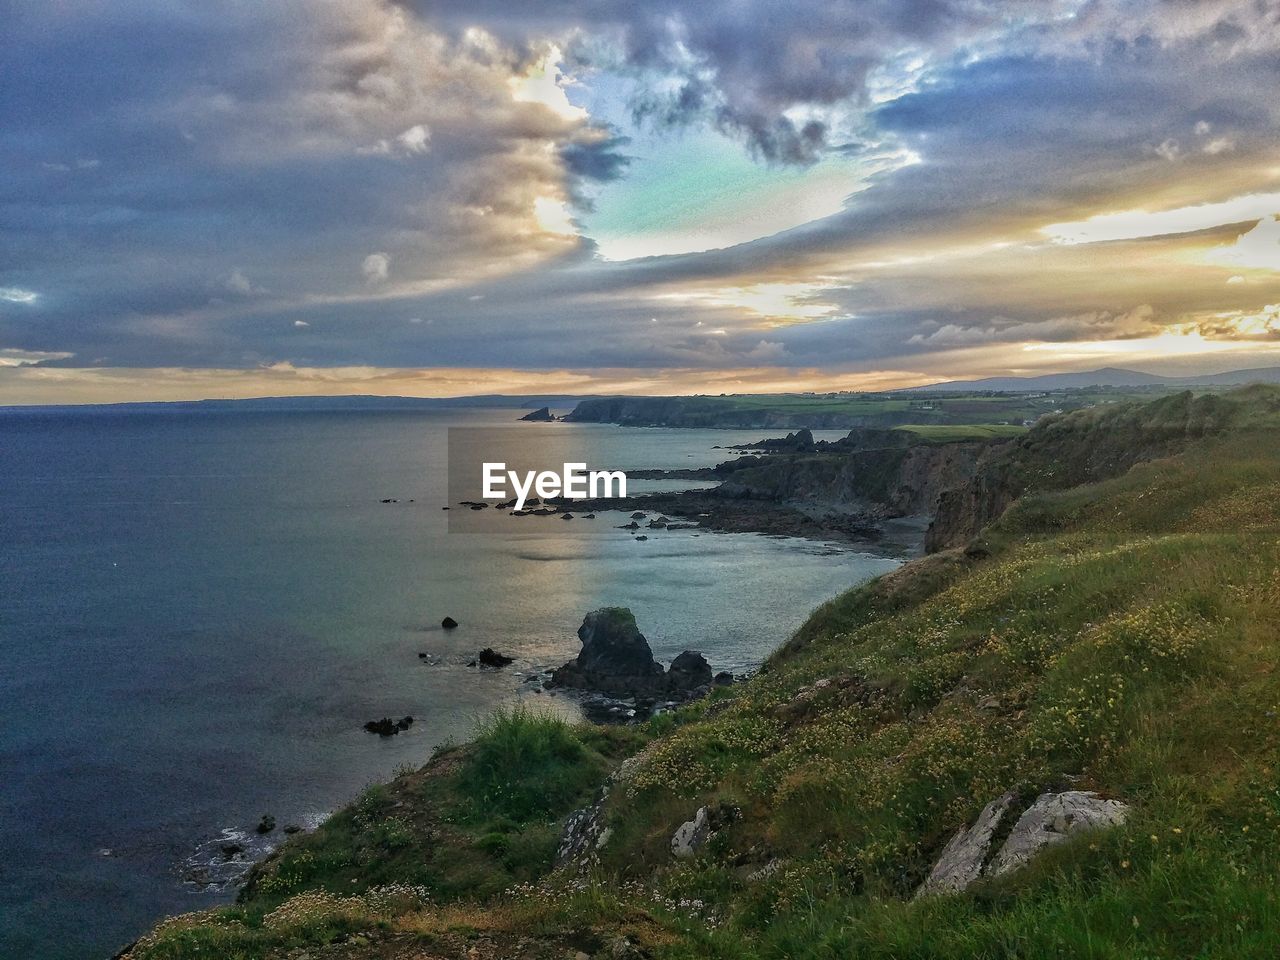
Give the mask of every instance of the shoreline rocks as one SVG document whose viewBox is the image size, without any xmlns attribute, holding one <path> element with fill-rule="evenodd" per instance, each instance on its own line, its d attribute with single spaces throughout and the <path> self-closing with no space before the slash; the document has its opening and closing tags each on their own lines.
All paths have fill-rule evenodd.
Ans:
<svg viewBox="0 0 1280 960">
<path fill-rule="evenodd" d="M 651 712 L 654 698 L 678 702 L 705 695 L 716 681 L 710 665 L 700 653 L 687 650 L 674 659 L 668 671 L 654 659 L 650 644 L 637 627 L 634 616 L 627 607 L 606 607 L 588 613 L 577 633 L 583 647 L 577 658 L 552 671 L 547 687 L 566 687 L 622 698 L 635 698 L 635 705 L 628 715 L 626 706 L 617 702 L 603 704 L 596 712 L 606 716 L 615 714 L 623 719 Z"/>
<path fill-rule="evenodd" d="M 381 737 L 390 737 L 408 729 L 414 722 L 414 717 L 406 716 L 396 722 L 386 717 L 376 720 L 367 721 L 364 725 L 364 729 L 368 732 L 377 734 Z"/>
</svg>

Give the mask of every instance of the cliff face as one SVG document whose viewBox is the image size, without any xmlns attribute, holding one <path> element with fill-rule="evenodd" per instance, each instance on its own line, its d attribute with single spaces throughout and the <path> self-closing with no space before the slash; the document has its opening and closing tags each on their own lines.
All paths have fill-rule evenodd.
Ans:
<svg viewBox="0 0 1280 960">
<path fill-rule="evenodd" d="M 1244 406 L 1218 395 L 1193 396 L 1189 391 L 1144 404 L 1092 408 L 1041 421 L 1027 434 L 1002 446 L 989 448 L 979 457 L 969 481 L 943 492 L 926 538 L 926 550 L 931 552 L 965 544 L 1025 493 L 1063 489 L 1119 476 L 1137 463 L 1178 453 L 1195 440 L 1224 432 L 1235 424 Z"/>
<path fill-rule="evenodd" d="M 852 450 L 766 457 L 738 467 L 718 490 L 721 496 L 750 498 L 812 506 L 835 512 L 857 514 L 873 519 L 932 514 L 942 492 L 968 482 L 980 457 L 992 445 L 985 442 L 962 442 L 946 444 L 921 443 L 868 448 L 855 442 Z"/>
</svg>

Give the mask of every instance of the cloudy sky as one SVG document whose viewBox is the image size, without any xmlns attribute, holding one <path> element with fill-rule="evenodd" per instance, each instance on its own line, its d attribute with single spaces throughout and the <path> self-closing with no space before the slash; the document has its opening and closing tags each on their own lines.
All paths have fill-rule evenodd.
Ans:
<svg viewBox="0 0 1280 960">
<path fill-rule="evenodd" d="M 889 387 L 962 377 L 1124 365 L 1169 373 L 1280 364 L 1280 5 L 1271 0 L 646 0 L 272 0 L 0 0 L 0 403 L 325 393 L 670 392 Z"/>
</svg>

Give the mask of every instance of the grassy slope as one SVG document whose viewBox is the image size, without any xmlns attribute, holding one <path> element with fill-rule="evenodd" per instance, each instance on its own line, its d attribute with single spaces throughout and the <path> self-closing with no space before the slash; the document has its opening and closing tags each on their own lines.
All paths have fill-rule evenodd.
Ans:
<svg viewBox="0 0 1280 960">
<path fill-rule="evenodd" d="M 350 808 L 313 836 L 292 844 L 261 872 L 242 906 L 163 927 L 135 957 L 283 957 L 290 946 L 336 941 L 323 956 L 451 956 L 471 944 L 481 956 L 562 956 L 568 948 L 608 955 L 610 939 L 623 932 L 658 957 L 1272 957 L 1280 931 L 1280 722 L 1280 391 L 1255 388 L 1229 396 L 1240 407 L 1234 430 L 1100 484 L 1027 496 L 984 533 L 985 559 L 937 554 L 825 604 L 752 682 L 634 731 L 571 729 L 525 717 L 507 718 L 480 739 Z M 1128 799 L 1136 811 L 1125 828 L 1062 845 L 1026 871 L 963 896 L 912 903 L 906 900 L 949 835 L 1004 789 L 1034 792 L 1070 783 Z M 610 796 L 611 836 L 592 879 L 546 875 L 555 820 L 591 793 L 607 763 L 647 742 L 636 773 Z M 666 847 L 673 829 L 706 802 L 728 819 L 700 858 L 673 864 Z M 325 849 L 335 858 L 313 874 L 272 887 L 304 854 Z M 421 816 L 412 857 L 385 850 L 400 820 L 412 831 Z M 362 894 L 367 884 L 426 886 Z M 537 876 L 540 881 L 494 897 L 496 889 Z M 558 784 L 546 804 L 529 785 Z"/>
</svg>

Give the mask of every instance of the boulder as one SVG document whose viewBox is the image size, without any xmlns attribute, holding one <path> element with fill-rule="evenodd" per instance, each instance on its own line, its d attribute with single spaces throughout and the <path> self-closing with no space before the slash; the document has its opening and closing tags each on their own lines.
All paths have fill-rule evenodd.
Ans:
<svg viewBox="0 0 1280 960">
<path fill-rule="evenodd" d="M 265 835 L 274 831 L 276 827 L 276 819 L 270 814 L 264 814 L 256 828 L 256 832 L 261 835 Z"/>
<path fill-rule="evenodd" d="M 446 630 L 454 629 L 458 626 L 458 622 L 450 616 L 445 616 L 441 622 L 441 627 Z"/>
<path fill-rule="evenodd" d="M 665 680 L 663 668 L 654 659 L 648 642 L 638 629 L 633 614 L 625 607 L 600 608 L 588 614 L 577 632 L 583 647 L 577 658 L 552 672 L 552 684 L 625 695 L 660 690 Z"/>
<path fill-rule="evenodd" d="M 1073 833 L 1116 826 L 1124 822 L 1130 806 L 1120 801 L 1105 799 L 1087 790 L 1041 794 L 1018 818 L 995 856 L 991 856 L 993 841 L 1014 811 L 1015 794 L 1008 793 L 985 806 L 974 824 L 957 832 L 947 844 L 924 882 L 917 891 L 917 897 L 961 892 L 982 877 L 999 877 L 1024 866 L 1046 847 L 1063 841 Z"/>
<path fill-rule="evenodd" d="M 495 668 L 499 668 L 504 667 L 514 662 L 514 658 L 503 655 L 490 648 L 485 648 L 478 653 L 477 659 L 480 665 Z"/>
<path fill-rule="evenodd" d="M 710 814 L 707 806 L 698 809 L 693 819 L 682 824 L 673 835 L 670 843 L 672 855 L 681 859 L 692 857 L 705 845 L 711 834 Z"/>
<path fill-rule="evenodd" d="M 692 651 L 685 651 L 673 660 L 668 672 L 668 688 L 675 693 L 689 692 L 701 687 L 709 686 L 713 681 L 713 671 L 703 655 Z"/>
<path fill-rule="evenodd" d="M 1007 793 L 985 806 L 972 826 L 959 830 L 950 840 L 934 865 L 929 875 L 916 893 L 917 897 L 958 892 L 967 888 L 981 876 L 995 834 L 1016 798 L 1013 793 Z"/>
<path fill-rule="evenodd" d="M 1121 801 L 1105 799 L 1090 791 L 1068 791 L 1061 793 L 1046 793 L 1041 795 L 1018 819 L 999 853 L 987 871 L 989 875 L 998 876 L 1011 872 L 1026 864 L 1045 847 L 1064 841 L 1071 834 L 1083 831 L 1101 829 L 1122 824 L 1127 817 L 1129 806 Z"/>
</svg>

